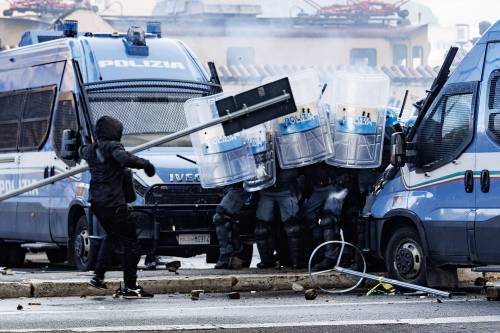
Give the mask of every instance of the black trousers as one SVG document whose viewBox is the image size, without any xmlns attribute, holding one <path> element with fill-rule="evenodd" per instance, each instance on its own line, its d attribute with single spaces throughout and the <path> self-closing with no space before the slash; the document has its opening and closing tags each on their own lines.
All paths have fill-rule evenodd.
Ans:
<svg viewBox="0 0 500 333">
<path fill-rule="evenodd" d="M 126 205 L 115 207 L 105 207 L 93 204 L 92 207 L 93 212 L 98 219 L 100 224 L 107 234 L 102 241 L 98 254 L 95 270 L 95 275 L 100 278 L 103 279 L 106 272 L 109 260 L 115 251 L 121 255 L 121 261 L 124 278 L 124 285 L 128 288 L 135 288 L 137 280 L 137 266 L 140 259 L 140 254 L 137 244 L 136 225 L 130 221 L 128 209 Z"/>
</svg>

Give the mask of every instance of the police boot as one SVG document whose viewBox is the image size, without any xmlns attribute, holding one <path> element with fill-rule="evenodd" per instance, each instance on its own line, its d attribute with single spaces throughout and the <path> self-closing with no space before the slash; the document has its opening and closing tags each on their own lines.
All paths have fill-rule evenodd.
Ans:
<svg viewBox="0 0 500 333">
<path fill-rule="evenodd" d="M 339 244 L 329 244 L 324 246 L 324 259 L 315 265 L 314 265 L 313 269 L 317 271 L 326 270 L 334 268 L 337 263 L 338 256 L 340 251 L 340 247 Z M 323 218 L 318 222 L 323 231 L 323 241 L 326 242 L 338 240 L 340 239 L 340 229 L 336 218 L 332 216 L 328 216 Z"/>
<path fill-rule="evenodd" d="M 286 222 L 285 223 L 284 228 L 287 235 L 289 255 L 292 269 L 296 269 L 305 268 L 305 261 L 303 257 L 304 252 L 302 246 L 301 229 L 298 220 L 294 218 Z"/>
<path fill-rule="evenodd" d="M 234 221 L 231 224 L 231 237 L 232 251 L 229 262 L 228 264 L 229 268 L 238 270 L 243 268 L 243 260 L 241 259 L 241 255 L 243 251 L 243 245 L 241 241 L 240 226 L 239 221 Z"/>
<path fill-rule="evenodd" d="M 276 267 L 276 261 L 274 255 L 274 245 L 273 236 L 271 230 L 270 222 L 258 221 L 255 228 L 255 238 L 261 261 L 261 262 L 257 264 L 257 268 L 263 269 L 264 268 L 272 268 Z"/>
<path fill-rule="evenodd" d="M 231 225 L 229 217 L 223 215 L 219 213 L 215 213 L 213 220 L 216 228 L 216 233 L 219 245 L 220 254 L 217 262 L 214 268 L 217 269 L 224 269 L 228 268 L 231 254 L 232 254 L 232 247 L 230 243 L 231 233 Z"/>
</svg>

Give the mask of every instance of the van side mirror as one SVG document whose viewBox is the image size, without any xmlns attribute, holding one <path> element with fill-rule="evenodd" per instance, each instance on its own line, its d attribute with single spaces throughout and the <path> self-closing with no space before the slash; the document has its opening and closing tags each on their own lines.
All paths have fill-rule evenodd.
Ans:
<svg viewBox="0 0 500 333">
<path fill-rule="evenodd" d="M 77 161 L 79 159 L 78 154 L 78 150 L 82 144 L 78 135 L 76 131 L 69 129 L 63 130 L 63 131 L 62 137 L 61 158 L 65 160 Z"/>
<path fill-rule="evenodd" d="M 390 162 L 393 166 L 398 167 L 404 167 L 407 161 L 406 151 L 407 153 L 406 140 L 406 135 L 401 132 L 397 132 L 392 134 L 391 141 L 391 158 Z"/>
</svg>

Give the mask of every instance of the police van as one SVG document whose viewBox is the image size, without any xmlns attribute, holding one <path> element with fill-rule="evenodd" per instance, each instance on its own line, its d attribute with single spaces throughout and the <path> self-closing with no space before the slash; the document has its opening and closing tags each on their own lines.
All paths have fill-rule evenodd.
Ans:
<svg viewBox="0 0 500 333">
<path fill-rule="evenodd" d="M 392 277 L 412 283 L 451 286 L 457 283 L 456 268 L 500 264 L 500 49 L 500 20 L 482 37 L 441 86 L 439 90 L 431 89 L 430 95 L 435 94 L 432 103 L 423 108 L 415 126 L 406 137 L 402 132 L 393 136 L 393 161 L 396 167 L 387 171 L 377 184 L 374 196 L 370 202 L 367 225 L 366 246 L 377 258 L 384 259 L 388 272 Z"/>
<path fill-rule="evenodd" d="M 187 127 L 182 104 L 190 98 L 210 95 L 220 91 L 220 85 L 210 82 L 211 78 L 192 52 L 180 41 L 161 37 L 161 30 L 158 24 L 148 24 L 148 32 L 136 27 L 131 28 L 128 33 L 77 33 L 77 22 L 66 22 L 61 31 L 36 31 L 24 33 L 19 48 L 0 53 L 0 193 L 5 193 L 66 171 L 82 162 L 63 159 L 62 135 L 65 130 L 71 130 L 89 143 L 92 139 L 93 124 L 103 115 L 113 116 L 124 124 L 123 144 L 127 147 L 134 147 L 164 135 Z M 152 246 L 158 254 L 173 255 L 187 257 L 206 252 L 208 262 L 215 262 L 218 255 L 217 242 L 211 223 L 213 213 L 222 196 L 220 190 L 206 190 L 201 188 L 189 138 L 183 138 L 139 154 L 149 160 L 157 167 L 157 175 L 151 179 L 141 171 L 133 175 L 138 198 L 132 207 L 150 217 L 149 235 L 143 237 L 155 241 Z M 84 173 L 0 203 L 0 266 L 17 266 L 22 264 L 27 250 L 46 251 L 50 262 L 63 262 L 67 260 L 83 271 L 91 269 L 95 259 L 95 244 L 101 232 L 93 216 L 88 201 L 89 173 Z"/>
</svg>

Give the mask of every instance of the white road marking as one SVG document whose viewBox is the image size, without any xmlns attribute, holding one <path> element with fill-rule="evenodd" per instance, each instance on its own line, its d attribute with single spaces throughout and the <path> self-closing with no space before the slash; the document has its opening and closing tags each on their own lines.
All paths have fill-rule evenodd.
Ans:
<svg viewBox="0 0 500 333">
<path fill-rule="evenodd" d="M 331 326 L 360 326 L 383 325 L 430 325 L 445 324 L 468 323 L 483 323 L 500 322 L 500 316 L 470 316 L 466 317 L 448 317 L 428 318 L 406 319 L 359 320 L 345 321 L 296 322 L 280 323 L 264 323 L 222 324 L 188 325 L 154 325 L 132 326 L 73 327 L 69 328 L 45 329 L 18 329 L 0 330 L 0 332 L 26 333 L 37 332 L 55 332 L 66 331 L 79 333 L 96 332 L 119 332 L 140 331 L 144 332 L 151 331 L 201 330 L 218 329 L 260 329 L 269 328 Z"/>
<path fill-rule="evenodd" d="M 386 305 L 399 305 L 436 303 L 436 299 L 428 299 L 424 300 L 385 301 L 357 302 L 348 302 L 336 303 L 332 301 L 328 303 L 313 303 L 291 304 L 275 304 L 247 305 L 235 306 L 230 304 L 223 306 L 209 306 L 205 307 L 201 306 L 178 307 L 164 308 L 141 308 L 141 312 L 167 312 L 171 313 L 173 311 L 195 311 L 197 312 L 207 310 L 224 310 L 228 309 L 235 310 L 258 309 L 295 308 L 320 307 L 336 307 Z M 84 310 L 86 314 L 94 313 L 113 312 L 137 312 L 137 309 L 111 308 L 96 309 L 63 310 L 39 310 L 33 309 L 22 311 L 15 311 L 17 310 L 0 312 L 0 315 L 28 315 L 51 314 L 67 314 L 80 313 Z M 443 303 L 456 302 L 465 302 L 465 299 L 452 299 L 448 300 L 444 300 Z M 481 299 L 469 299 L 468 302 L 477 302 L 482 301 Z"/>
</svg>

